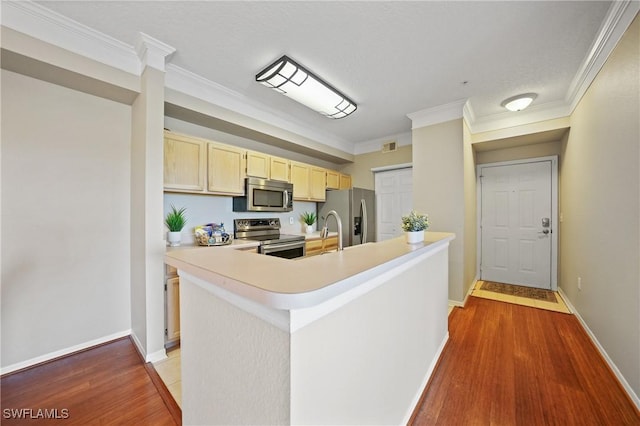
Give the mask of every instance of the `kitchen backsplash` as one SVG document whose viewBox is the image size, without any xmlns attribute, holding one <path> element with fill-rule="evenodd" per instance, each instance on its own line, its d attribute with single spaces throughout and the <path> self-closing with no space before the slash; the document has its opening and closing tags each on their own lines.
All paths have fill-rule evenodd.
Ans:
<svg viewBox="0 0 640 426">
<path fill-rule="evenodd" d="M 186 207 L 187 224 L 182 231 L 182 243 L 187 244 L 194 242 L 194 227 L 212 222 L 217 223 L 223 223 L 228 233 L 233 234 L 233 220 L 240 218 L 264 218 L 278 217 L 281 222 L 281 233 L 304 233 L 304 226 L 300 216 L 304 211 L 317 212 L 315 202 L 293 201 L 294 211 L 284 213 L 274 212 L 232 212 L 232 197 L 173 193 L 164 193 L 164 218 L 173 204 L 177 208 Z M 289 224 L 292 217 L 294 224 Z M 316 223 L 313 229 L 318 229 Z"/>
</svg>

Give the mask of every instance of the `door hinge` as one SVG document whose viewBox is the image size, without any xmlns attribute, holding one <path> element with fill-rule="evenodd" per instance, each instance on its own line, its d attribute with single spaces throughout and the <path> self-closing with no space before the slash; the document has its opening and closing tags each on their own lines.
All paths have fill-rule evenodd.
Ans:
<svg viewBox="0 0 640 426">
<path fill-rule="evenodd" d="M 164 287 L 165 293 L 168 289 L 167 284 L 165 282 Z"/>
<path fill-rule="evenodd" d="M 166 327 L 164 331 L 165 336 L 169 337 L 168 336 L 168 330 Z"/>
</svg>

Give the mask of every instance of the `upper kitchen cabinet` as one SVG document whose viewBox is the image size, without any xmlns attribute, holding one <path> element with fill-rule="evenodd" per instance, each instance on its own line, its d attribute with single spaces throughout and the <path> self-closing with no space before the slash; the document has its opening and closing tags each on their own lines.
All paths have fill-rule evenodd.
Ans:
<svg viewBox="0 0 640 426">
<path fill-rule="evenodd" d="M 209 142 L 207 145 L 208 155 L 207 169 L 208 181 L 207 189 L 209 192 L 228 195 L 242 195 L 244 192 L 244 186 L 245 168 L 244 161 L 245 151 L 228 145 Z"/>
<path fill-rule="evenodd" d="M 310 168 L 307 164 L 290 161 L 290 181 L 293 185 L 293 196 L 294 200 L 309 200 L 310 196 Z"/>
<path fill-rule="evenodd" d="M 326 185 L 326 170 L 312 165 L 291 161 L 290 174 L 293 187 L 293 194 L 294 200 L 307 201 L 325 201 L 326 197 L 325 191 Z"/>
<path fill-rule="evenodd" d="M 164 143 L 164 189 L 168 191 L 203 192 L 205 188 L 206 158 L 206 142 L 200 139 L 174 134 L 169 132 L 165 132 Z"/>
<path fill-rule="evenodd" d="M 340 173 L 334 170 L 326 170 L 326 189 L 328 189 L 335 190 L 340 189 Z"/>
<path fill-rule="evenodd" d="M 286 159 L 278 157 L 270 156 L 270 179 L 275 180 L 287 182 L 291 181 L 289 173 L 290 169 L 290 161 Z"/>
<path fill-rule="evenodd" d="M 314 201 L 326 201 L 326 170 L 322 168 L 311 166 L 310 171 L 310 199 Z"/>
<path fill-rule="evenodd" d="M 270 173 L 270 168 L 271 158 L 269 155 L 253 151 L 247 151 L 246 158 L 246 175 L 248 176 L 260 178 L 265 179 L 269 179 Z"/>
<path fill-rule="evenodd" d="M 351 177 L 350 175 L 340 174 L 340 178 L 339 189 L 350 189 L 352 186 L 352 182 Z"/>
</svg>

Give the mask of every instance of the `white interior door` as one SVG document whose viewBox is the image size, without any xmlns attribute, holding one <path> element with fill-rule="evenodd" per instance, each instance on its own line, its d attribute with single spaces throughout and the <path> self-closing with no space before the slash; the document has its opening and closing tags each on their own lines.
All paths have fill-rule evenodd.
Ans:
<svg viewBox="0 0 640 426">
<path fill-rule="evenodd" d="M 377 242 L 396 237 L 402 234 L 401 223 L 401 216 L 408 214 L 411 210 L 413 205 L 412 186 L 412 168 L 400 169 L 375 173 L 376 215 L 376 220 Z"/>
<path fill-rule="evenodd" d="M 552 263 L 552 170 L 551 161 L 535 162 L 481 168 L 481 262 L 480 275 L 483 280 L 542 288 L 551 289 Z"/>
</svg>

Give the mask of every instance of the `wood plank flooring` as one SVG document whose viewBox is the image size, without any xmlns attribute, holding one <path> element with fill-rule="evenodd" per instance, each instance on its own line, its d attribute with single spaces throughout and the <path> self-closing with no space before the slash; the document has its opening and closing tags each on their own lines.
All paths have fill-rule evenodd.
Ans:
<svg viewBox="0 0 640 426">
<path fill-rule="evenodd" d="M 432 377 L 409 424 L 418 425 L 559 425 L 567 426 L 640 425 L 640 414 L 623 390 L 615 377 L 575 317 L 571 315 L 478 298 L 470 297 L 465 308 L 454 308 L 449 320 L 450 337 Z"/>
<path fill-rule="evenodd" d="M 2 415 L 0 421 L 3 425 L 20 424 L 39 424 L 88 425 L 98 424 L 181 425 L 181 412 L 171 397 L 152 367 L 144 363 L 130 339 L 126 337 L 115 341 L 25 370 L 3 376 L 0 380 L 0 403 Z M 23 419 L 11 418 L 11 409 L 18 410 Z M 44 419 L 46 415 L 59 418 Z M 49 410 L 47 414 L 37 410 Z"/>
</svg>

